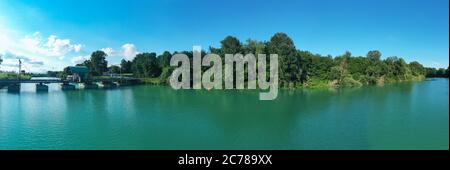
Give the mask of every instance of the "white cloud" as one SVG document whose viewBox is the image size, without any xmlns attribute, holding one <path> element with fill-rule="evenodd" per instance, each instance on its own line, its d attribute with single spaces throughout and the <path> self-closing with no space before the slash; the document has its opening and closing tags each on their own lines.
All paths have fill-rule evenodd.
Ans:
<svg viewBox="0 0 450 170">
<path fill-rule="evenodd" d="M 70 39 L 60 39 L 56 36 L 54 35 L 50 35 L 47 39 L 46 41 L 41 38 L 41 34 L 39 32 L 35 32 L 30 36 L 25 36 L 27 37 L 21 39 L 20 42 L 23 48 L 29 52 L 34 53 L 36 53 L 47 56 L 54 56 L 58 57 L 63 56 L 68 53 L 73 51 L 78 53 L 81 49 L 82 45 L 80 44 L 72 44 Z"/>
<path fill-rule="evenodd" d="M 78 44 L 74 45 L 74 50 L 75 52 L 79 52 L 81 50 L 82 46 L 81 44 Z"/>
<path fill-rule="evenodd" d="M 127 43 L 122 46 L 122 54 L 126 59 L 131 60 L 135 57 L 137 53 L 138 53 L 136 48 L 134 44 Z"/>
<path fill-rule="evenodd" d="M 85 61 L 86 60 L 87 60 L 91 57 L 88 55 L 84 55 L 86 56 L 80 56 L 74 57 L 71 59 L 71 63 L 74 64 L 79 64 Z"/>
<path fill-rule="evenodd" d="M 109 56 L 115 55 L 114 54 L 115 51 L 111 48 L 109 47 L 105 48 L 99 49 L 104 52 Z"/>
<path fill-rule="evenodd" d="M 46 38 L 42 38 L 42 34 L 38 32 L 31 34 L 25 34 L 19 31 L 0 27 L 0 54 L 3 54 L 4 61 L 0 66 L 0 70 L 17 71 L 18 58 L 22 59 L 23 69 L 28 72 L 44 72 L 48 70 L 61 70 L 68 65 L 71 60 L 65 58 L 68 56 L 77 52 L 80 52 L 84 45 L 78 44 L 74 44 L 70 39 L 61 39 L 54 35 L 51 35 Z M 7 59 L 6 52 L 9 57 Z"/>
</svg>

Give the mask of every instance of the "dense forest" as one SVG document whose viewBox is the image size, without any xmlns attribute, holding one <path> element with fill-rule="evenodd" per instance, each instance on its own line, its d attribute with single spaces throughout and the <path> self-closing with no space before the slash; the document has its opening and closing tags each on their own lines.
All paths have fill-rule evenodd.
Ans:
<svg viewBox="0 0 450 170">
<path fill-rule="evenodd" d="M 408 63 L 400 57 L 392 56 L 381 59 L 382 53 L 376 50 L 369 51 L 366 56 L 354 56 L 349 52 L 334 57 L 329 55 L 325 56 L 297 49 L 294 44 L 293 40 L 284 33 L 276 33 L 271 37 L 269 41 L 260 41 L 249 39 L 244 43 L 232 36 L 225 37 L 221 42 L 221 48 L 209 47 L 209 52 L 217 54 L 224 58 L 225 54 L 247 53 L 260 54 L 279 54 L 279 81 L 281 87 L 317 87 L 340 86 L 355 86 L 381 84 L 393 82 L 417 80 L 423 80 L 426 76 L 431 77 L 448 77 L 448 69 L 425 68 L 421 63 L 415 61 Z M 174 68 L 169 65 L 172 55 L 179 53 L 184 53 L 192 59 L 193 54 L 192 51 L 184 51 L 171 53 L 166 51 L 160 55 L 153 53 L 139 53 L 132 61 L 122 60 L 120 66 L 115 66 L 107 67 L 106 54 L 102 51 L 96 51 L 91 54 L 91 59 L 77 66 L 87 66 L 92 76 L 100 76 L 105 72 L 111 72 L 131 75 L 148 81 L 154 83 L 167 83 L 168 78 Z M 202 57 L 208 52 L 202 51 Z"/>
</svg>

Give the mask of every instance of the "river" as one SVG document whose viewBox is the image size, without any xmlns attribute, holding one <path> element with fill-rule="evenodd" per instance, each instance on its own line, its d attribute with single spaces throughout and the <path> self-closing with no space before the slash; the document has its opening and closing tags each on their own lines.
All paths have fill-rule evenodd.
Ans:
<svg viewBox="0 0 450 170">
<path fill-rule="evenodd" d="M 272 101 L 258 101 L 258 92 L 246 90 L 174 90 L 169 87 L 140 85 L 106 90 L 101 89 L 93 90 L 61 91 L 57 84 L 51 84 L 49 93 L 35 93 L 33 84 L 22 84 L 22 90 L 20 94 L 9 93 L 5 90 L 0 90 L 0 149 L 308 149 L 449 149 L 449 79 L 427 79 L 426 81 L 391 84 L 380 87 L 376 86 L 342 89 L 316 89 L 280 90 L 277 99 Z"/>
</svg>

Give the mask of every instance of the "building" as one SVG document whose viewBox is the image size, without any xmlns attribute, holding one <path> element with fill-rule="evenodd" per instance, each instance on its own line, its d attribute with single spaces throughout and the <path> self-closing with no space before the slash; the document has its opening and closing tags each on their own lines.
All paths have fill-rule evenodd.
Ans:
<svg viewBox="0 0 450 170">
<path fill-rule="evenodd" d="M 85 66 L 70 66 L 67 68 L 67 70 L 70 76 L 67 77 L 68 80 L 79 82 L 83 82 L 88 79 L 88 77 L 89 69 Z"/>
</svg>

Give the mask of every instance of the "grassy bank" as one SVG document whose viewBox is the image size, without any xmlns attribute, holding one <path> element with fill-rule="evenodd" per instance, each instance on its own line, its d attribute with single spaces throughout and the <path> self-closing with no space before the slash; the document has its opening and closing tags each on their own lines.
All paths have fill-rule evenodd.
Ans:
<svg viewBox="0 0 450 170">
<path fill-rule="evenodd" d="M 142 83 L 152 85 L 167 85 L 163 79 L 159 78 L 142 78 L 141 81 Z"/>
<path fill-rule="evenodd" d="M 418 76 L 410 76 L 403 78 L 389 78 L 381 77 L 376 79 L 371 83 L 364 79 L 360 79 L 356 80 L 354 78 L 350 77 L 343 78 L 341 81 L 335 80 L 325 80 L 314 78 L 309 79 L 307 82 L 300 84 L 291 83 L 291 85 L 284 87 L 279 88 L 286 89 L 298 89 L 302 88 L 309 89 L 322 89 L 329 88 L 352 87 L 358 87 L 375 85 L 382 86 L 386 84 L 390 84 L 403 82 L 416 81 L 422 81 L 426 79 L 426 77 L 422 75 Z M 141 81 L 143 84 L 152 85 L 168 85 L 167 81 L 164 81 L 164 79 L 158 78 L 142 78 Z M 244 85 L 247 87 L 247 84 Z"/>
<path fill-rule="evenodd" d="M 0 72 L 0 80 L 16 79 L 18 78 L 18 75 L 15 73 Z M 27 74 L 23 74 L 19 77 L 22 79 L 30 79 L 31 77 L 32 76 Z"/>
</svg>

